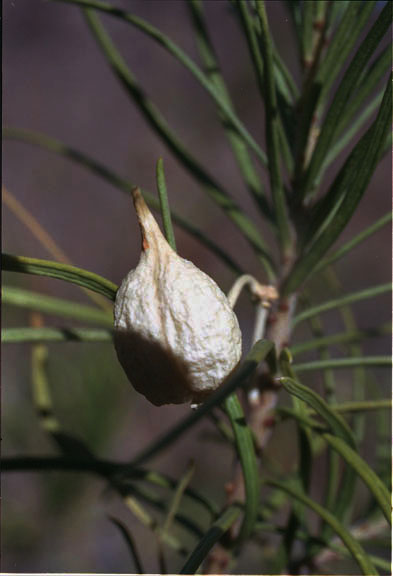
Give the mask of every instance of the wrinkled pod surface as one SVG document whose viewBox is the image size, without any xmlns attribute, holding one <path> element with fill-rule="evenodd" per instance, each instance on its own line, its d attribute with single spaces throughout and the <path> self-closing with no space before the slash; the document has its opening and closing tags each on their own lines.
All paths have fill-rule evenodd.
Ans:
<svg viewBox="0 0 393 576">
<path fill-rule="evenodd" d="M 180 257 L 169 245 L 144 200 L 138 188 L 132 194 L 142 236 L 142 253 L 137 267 L 130 271 L 124 279 L 117 293 L 114 310 L 114 341 L 118 358 L 132 385 L 151 402 L 156 405 L 186 403 L 199 403 L 222 383 L 238 364 L 241 354 L 241 334 L 237 319 L 225 295 L 211 278 L 188 261 Z"/>
</svg>

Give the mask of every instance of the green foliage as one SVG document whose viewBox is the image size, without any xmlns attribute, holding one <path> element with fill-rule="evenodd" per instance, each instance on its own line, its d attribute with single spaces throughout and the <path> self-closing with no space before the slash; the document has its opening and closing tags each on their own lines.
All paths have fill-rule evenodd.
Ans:
<svg viewBox="0 0 393 576">
<path fill-rule="evenodd" d="M 392 332 L 390 323 L 358 328 L 352 306 L 391 292 L 392 285 L 367 282 L 356 291 L 329 295 L 311 305 L 303 287 L 311 277 L 322 282 L 320 272 L 330 270 L 331 286 L 340 287 L 332 267 L 392 221 L 391 212 L 380 217 L 344 243 L 335 246 L 352 219 L 391 140 L 392 103 L 391 48 L 383 43 L 392 21 L 392 4 L 387 1 L 380 11 L 375 1 L 283 2 L 292 23 L 302 76 L 299 85 L 281 56 L 269 26 L 270 6 L 261 0 L 227 0 L 231 16 L 237 20 L 248 54 L 265 114 L 264 137 L 266 152 L 253 133 L 260 120 L 249 130 L 239 116 L 219 62 L 205 0 L 188 0 L 186 5 L 200 60 L 200 65 L 162 31 L 132 13 L 100 0 L 55 0 L 71 5 L 83 15 L 92 42 L 96 42 L 103 58 L 152 131 L 244 237 L 260 264 L 259 275 L 277 288 L 278 301 L 261 296 L 256 309 L 254 344 L 228 379 L 197 408 L 124 463 L 107 460 L 96 455 L 115 420 L 106 413 L 109 396 L 103 393 L 104 364 L 110 377 L 118 375 L 110 362 L 112 315 L 107 311 L 9 285 L 3 283 L 2 295 L 4 310 L 21 309 L 61 319 L 61 326 L 6 326 L 2 332 L 2 344 L 32 343 L 31 372 L 31 400 L 41 428 L 59 452 L 59 456 L 20 456 L 3 458 L 3 472 L 34 470 L 76 471 L 98 475 L 120 496 L 124 505 L 146 529 L 157 546 L 160 566 L 165 571 L 167 551 L 171 551 L 182 574 L 191 574 L 207 566 L 214 570 L 214 547 L 219 545 L 229 567 L 234 566 L 250 541 L 260 544 L 264 574 L 272 565 L 274 573 L 301 573 L 301 569 L 324 571 L 324 554 L 352 560 L 350 572 L 360 569 L 363 574 L 378 574 L 377 567 L 386 571 L 386 559 L 369 553 L 360 541 L 363 533 L 388 530 L 391 515 L 386 456 L 386 410 L 392 404 L 379 393 L 366 397 L 373 369 L 391 367 L 391 356 L 365 354 L 361 344 Z M 188 71 L 213 102 L 239 172 L 265 227 L 259 226 L 178 137 L 138 81 L 106 30 L 105 19 L 115 18 L 154 41 Z M 233 481 L 235 488 L 222 505 L 191 486 L 199 467 L 196 461 L 177 479 L 140 466 L 169 450 L 207 415 L 239 465 Z M 1 266 L 5 272 L 35 275 L 65 281 L 115 301 L 117 286 L 106 278 L 69 264 L 3 253 Z M 166 240 L 177 250 L 172 221 L 206 247 L 237 276 L 248 273 L 229 253 L 170 206 L 162 157 L 156 167 L 158 197 L 143 189 L 147 203 L 161 213 Z M 92 420 L 86 417 L 78 429 L 78 411 L 67 419 L 65 390 L 68 374 L 59 358 L 64 342 L 101 344 L 105 350 L 91 375 L 69 371 L 92 406 Z M 3 138 L 42 147 L 82 166 L 117 189 L 129 194 L 135 185 L 90 156 L 45 135 L 8 127 L 3 130 Z M 296 427 L 299 450 L 292 463 L 271 462 L 265 452 L 274 416 L 277 433 L 287 434 L 284 421 Z M 109 517 L 131 555 L 130 571 L 143 572 L 144 559 L 127 524 L 116 517 Z M 379 416 L 378 445 L 369 462 L 361 454 L 369 423 L 365 415 L 375 413 Z M 323 456 L 328 464 L 322 504 L 310 496 L 317 457 Z M 354 505 L 359 478 L 367 491 L 367 509 L 361 516 Z M 331 335 L 325 328 L 326 315 L 339 311 L 343 330 Z M 269 539 L 272 535 L 281 538 L 273 564 L 269 558 Z M 274 245 L 269 246 L 264 237 L 266 224 L 275 234 Z M 322 520 L 314 532 L 309 527 L 310 511 Z M 307 320 L 313 335 L 296 342 Z M 44 347 L 42 342 L 59 343 L 56 350 Z M 345 381 L 346 395 L 340 393 L 339 383 Z M 81 322 L 81 326 L 67 326 L 67 320 Z M 339 382 L 335 371 L 347 369 Z M 334 174 L 328 186 L 326 176 L 328 169 Z M 291 406 L 276 404 L 290 397 Z M 300 364 L 298 355 L 312 353 Z M 130 434 L 139 435 L 131 420 Z M 99 328 L 86 328 L 83 323 L 95 323 Z M 81 430 L 88 441 L 70 430 Z M 355 536 L 358 524 L 367 528 Z M 266 533 L 267 540 L 259 540 L 259 532 Z M 287 521 L 282 510 L 289 505 Z M 317 389 L 317 377 L 324 383 Z"/>
</svg>

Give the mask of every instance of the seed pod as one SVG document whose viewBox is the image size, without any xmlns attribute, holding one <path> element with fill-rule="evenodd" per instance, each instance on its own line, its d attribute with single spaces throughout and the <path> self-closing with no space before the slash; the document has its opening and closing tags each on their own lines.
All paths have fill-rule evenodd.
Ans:
<svg viewBox="0 0 393 576">
<path fill-rule="evenodd" d="M 237 319 L 226 297 L 213 280 L 190 262 L 180 257 L 168 244 L 138 189 L 133 190 L 133 199 L 142 235 L 142 252 L 138 266 L 125 277 L 117 293 L 114 311 L 114 342 L 119 361 L 135 389 L 157 406 L 170 403 L 177 404 L 187 402 L 198 403 L 219 386 L 238 364 L 241 354 L 241 334 Z"/>
</svg>

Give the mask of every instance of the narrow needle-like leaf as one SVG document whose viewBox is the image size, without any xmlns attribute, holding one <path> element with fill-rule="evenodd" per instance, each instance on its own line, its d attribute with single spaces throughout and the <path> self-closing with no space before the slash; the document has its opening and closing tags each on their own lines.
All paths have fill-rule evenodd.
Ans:
<svg viewBox="0 0 393 576">
<path fill-rule="evenodd" d="M 392 213 L 391 211 L 363 230 L 353 238 L 331 254 L 326 257 L 316 266 L 315 271 L 320 271 L 343 257 L 349 252 L 383 227 L 392 221 Z"/>
<path fill-rule="evenodd" d="M 306 309 L 293 318 L 293 327 L 305 320 L 330 310 L 339 308 L 356 302 L 365 300 L 370 298 L 374 298 L 379 295 L 388 293 L 392 291 L 392 284 L 391 283 L 375 286 L 343 296 Z"/>
<path fill-rule="evenodd" d="M 307 69 L 311 66 L 312 62 L 312 54 L 313 44 L 312 40 L 313 32 L 313 15 L 315 2 L 304 2 L 302 8 L 302 54 L 303 66 Z"/>
<path fill-rule="evenodd" d="M 89 289 L 105 296 L 110 300 L 114 301 L 118 287 L 110 281 L 98 275 L 83 269 L 61 263 L 39 259 L 2 253 L 1 258 L 2 267 L 3 271 L 8 271 L 54 278 L 66 281 Z"/>
<path fill-rule="evenodd" d="M 260 494 L 260 486 L 257 462 L 253 438 L 250 428 L 247 426 L 242 408 L 236 394 L 233 394 L 225 400 L 225 408 L 230 420 L 233 430 L 237 449 L 243 473 L 245 492 L 245 497 L 244 516 L 237 539 L 237 544 L 246 541 L 250 536 L 254 529 L 258 514 Z"/>
<path fill-rule="evenodd" d="M 4 328 L 1 333 L 1 343 L 7 343 L 60 342 L 112 342 L 113 336 L 111 330 L 86 329 L 82 328 L 73 328 L 65 327 L 61 328 L 43 327 L 39 328 L 27 327 L 19 328 Z"/>
<path fill-rule="evenodd" d="M 200 542 L 199 542 L 187 561 L 181 569 L 179 573 L 182 574 L 194 574 L 207 556 L 210 551 L 219 540 L 230 528 L 235 522 L 241 513 L 241 509 L 238 507 L 233 505 L 226 509 L 212 525 Z"/>
<path fill-rule="evenodd" d="M 337 131 L 338 133 L 342 133 L 351 124 L 353 119 L 369 96 L 374 92 L 375 88 L 378 84 L 386 75 L 389 71 L 391 67 L 391 47 L 389 44 L 376 59 L 363 73 L 359 80 L 359 89 L 344 109 L 343 118 L 339 124 Z"/>
<path fill-rule="evenodd" d="M 322 62 L 316 78 L 316 83 L 321 85 L 322 89 L 321 97 L 322 101 L 327 95 L 330 88 L 336 79 L 362 31 L 370 20 L 371 15 L 376 3 L 375 0 L 370 1 L 369 0 L 362 2 L 348 2 L 347 8 L 336 32 L 333 36 L 332 40 L 328 48 L 326 56 Z M 339 4 L 342 2 L 334 2 L 334 4 Z"/>
<path fill-rule="evenodd" d="M 337 344 L 346 344 L 362 342 L 364 340 L 368 338 L 374 338 L 392 334 L 392 326 L 390 322 L 379 327 L 365 330 L 354 330 L 346 332 L 334 334 L 328 336 L 317 338 L 296 344 L 292 345 L 290 349 L 293 356 L 299 355 L 308 351 Z"/>
<path fill-rule="evenodd" d="M 358 133 L 379 107 L 383 96 L 383 91 L 382 89 L 364 109 L 360 114 L 350 125 L 343 134 L 335 143 L 330 149 L 323 163 L 323 165 L 319 175 L 318 180 L 321 181 L 325 171 L 340 154 L 351 141 L 357 133 Z"/>
<path fill-rule="evenodd" d="M 324 437 L 330 446 L 340 454 L 347 464 L 351 466 L 362 479 L 370 490 L 376 499 L 388 523 L 391 524 L 391 517 L 390 494 L 386 487 L 380 479 L 362 458 L 345 442 L 340 438 L 338 438 L 329 434 L 324 434 Z"/>
<path fill-rule="evenodd" d="M 281 412 L 298 420 L 300 423 L 312 428 L 322 435 L 324 439 L 332 449 L 340 455 L 348 466 L 361 478 L 374 496 L 388 523 L 391 524 L 391 517 L 390 496 L 388 490 L 382 481 L 361 456 L 352 448 L 348 444 L 343 438 L 331 434 L 325 431 L 319 424 L 308 418 L 301 417 L 294 411 L 287 409 L 282 409 Z M 332 512 L 337 516 L 337 511 L 332 509 Z M 336 500 L 336 509 L 337 507 L 337 498 Z"/>
<path fill-rule="evenodd" d="M 302 372 L 320 370 L 332 368 L 338 369 L 345 368 L 353 368 L 357 366 L 382 367 L 387 367 L 392 365 L 392 358 L 388 356 L 368 356 L 364 357 L 357 357 L 323 360 L 299 364 L 295 364 L 294 368 L 296 372 Z"/>
<path fill-rule="evenodd" d="M 281 482 L 276 480 L 266 480 L 265 483 L 273 487 L 278 488 L 286 492 L 293 498 L 299 501 L 319 515 L 334 531 L 339 537 L 347 548 L 349 552 L 365 576 L 378 576 L 378 572 L 372 563 L 369 557 L 359 543 L 351 534 L 340 521 L 338 521 L 334 514 L 330 512 L 288 483 Z"/>
<path fill-rule="evenodd" d="M 281 175 L 279 136 L 279 118 L 277 104 L 277 99 L 274 76 L 274 69 L 272 47 L 265 6 L 263 0 L 256 0 L 257 11 L 261 28 L 261 33 L 260 38 L 264 67 L 265 118 L 267 149 L 269 161 L 269 173 L 271 189 L 280 241 L 284 255 L 288 250 L 291 242 L 288 217 L 285 197 Z"/>
<path fill-rule="evenodd" d="M 314 409 L 327 423 L 335 435 L 343 439 L 343 440 L 354 448 L 356 448 L 355 440 L 349 427 L 343 418 L 334 411 L 321 396 L 306 386 L 297 381 L 292 378 L 284 377 L 280 379 L 287 392 L 297 397 Z M 295 364 L 294 366 L 295 370 L 297 368 Z"/>
<path fill-rule="evenodd" d="M 223 77 L 221 73 L 217 57 L 214 50 L 203 15 L 203 4 L 198 0 L 190 0 L 187 4 L 191 15 L 198 47 L 204 66 L 207 76 L 226 102 L 228 106 L 233 107 L 231 97 L 228 91 Z M 224 115 L 220 112 L 220 117 L 227 135 L 230 144 L 244 180 L 256 203 L 260 210 L 272 220 L 271 208 L 267 202 L 263 189 L 262 181 L 255 170 L 252 159 L 244 142 L 244 141 L 226 120 Z"/>
<path fill-rule="evenodd" d="M 361 412 L 365 411 L 365 412 L 384 409 L 390 409 L 392 406 L 392 402 L 391 398 L 386 400 L 372 400 L 356 402 L 344 402 L 331 407 L 337 412 L 344 413 Z"/>
<path fill-rule="evenodd" d="M 160 203 L 161 212 L 165 234 L 167 240 L 172 249 L 176 252 L 176 245 L 174 233 L 172 223 L 167 192 L 165 179 L 163 159 L 159 158 L 156 168 L 156 173 L 157 185 Z"/>
<path fill-rule="evenodd" d="M 178 484 L 172 499 L 171 505 L 170 506 L 161 531 L 162 533 L 166 532 L 170 532 L 172 527 L 175 516 L 180 506 L 182 498 L 187 487 L 191 481 L 193 475 L 195 471 L 195 465 L 193 461 L 188 465 L 185 473 L 181 478 Z"/>
<path fill-rule="evenodd" d="M 26 308 L 52 315 L 73 318 L 79 320 L 103 325 L 113 327 L 113 319 L 112 314 L 108 315 L 106 312 L 68 300 L 53 297 L 19 288 L 5 285 L 2 289 L 2 304 Z"/>
<path fill-rule="evenodd" d="M 309 491 L 312 471 L 312 437 L 310 427 L 302 424 L 303 419 L 307 419 L 307 406 L 296 395 L 292 395 L 293 411 L 298 418 L 299 425 L 297 429 L 298 443 L 298 481 L 301 488 L 306 494 Z M 287 525 L 287 529 L 278 549 L 276 559 L 273 566 L 274 572 L 281 573 L 285 566 L 290 564 L 297 532 L 300 526 L 304 521 L 304 510 L 296 504 L 292 506 Z M 285 348 L 280 355 L 279 362 L 281 371 L 284 376 L 292 379 L 296 379 L 291 366 L 291 356 Z"/>
</svg>

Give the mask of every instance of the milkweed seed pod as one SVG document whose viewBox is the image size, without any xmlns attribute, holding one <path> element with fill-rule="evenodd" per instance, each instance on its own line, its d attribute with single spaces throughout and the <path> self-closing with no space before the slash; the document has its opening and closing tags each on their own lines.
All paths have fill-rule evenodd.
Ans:
<svg viewBox="0 0 393 576">
<path fill-rule="evenodd" d="M 135 189 L 132 195 L 142 235 L 142 253 L 137 267 L 126 276 L 117 292 L 114 310 L 114 341 L 118 359 L 134 388 L 155 405 L 176 404 L 187 402 L 199 403 L 222 383 L 238 364 L 241 354 L 241 334 L 237 319 L 226 297 L 213 280 L 190 262 L 182 258 L 170 247 L 145 202 L 139 190 Z"/>
</svg>

